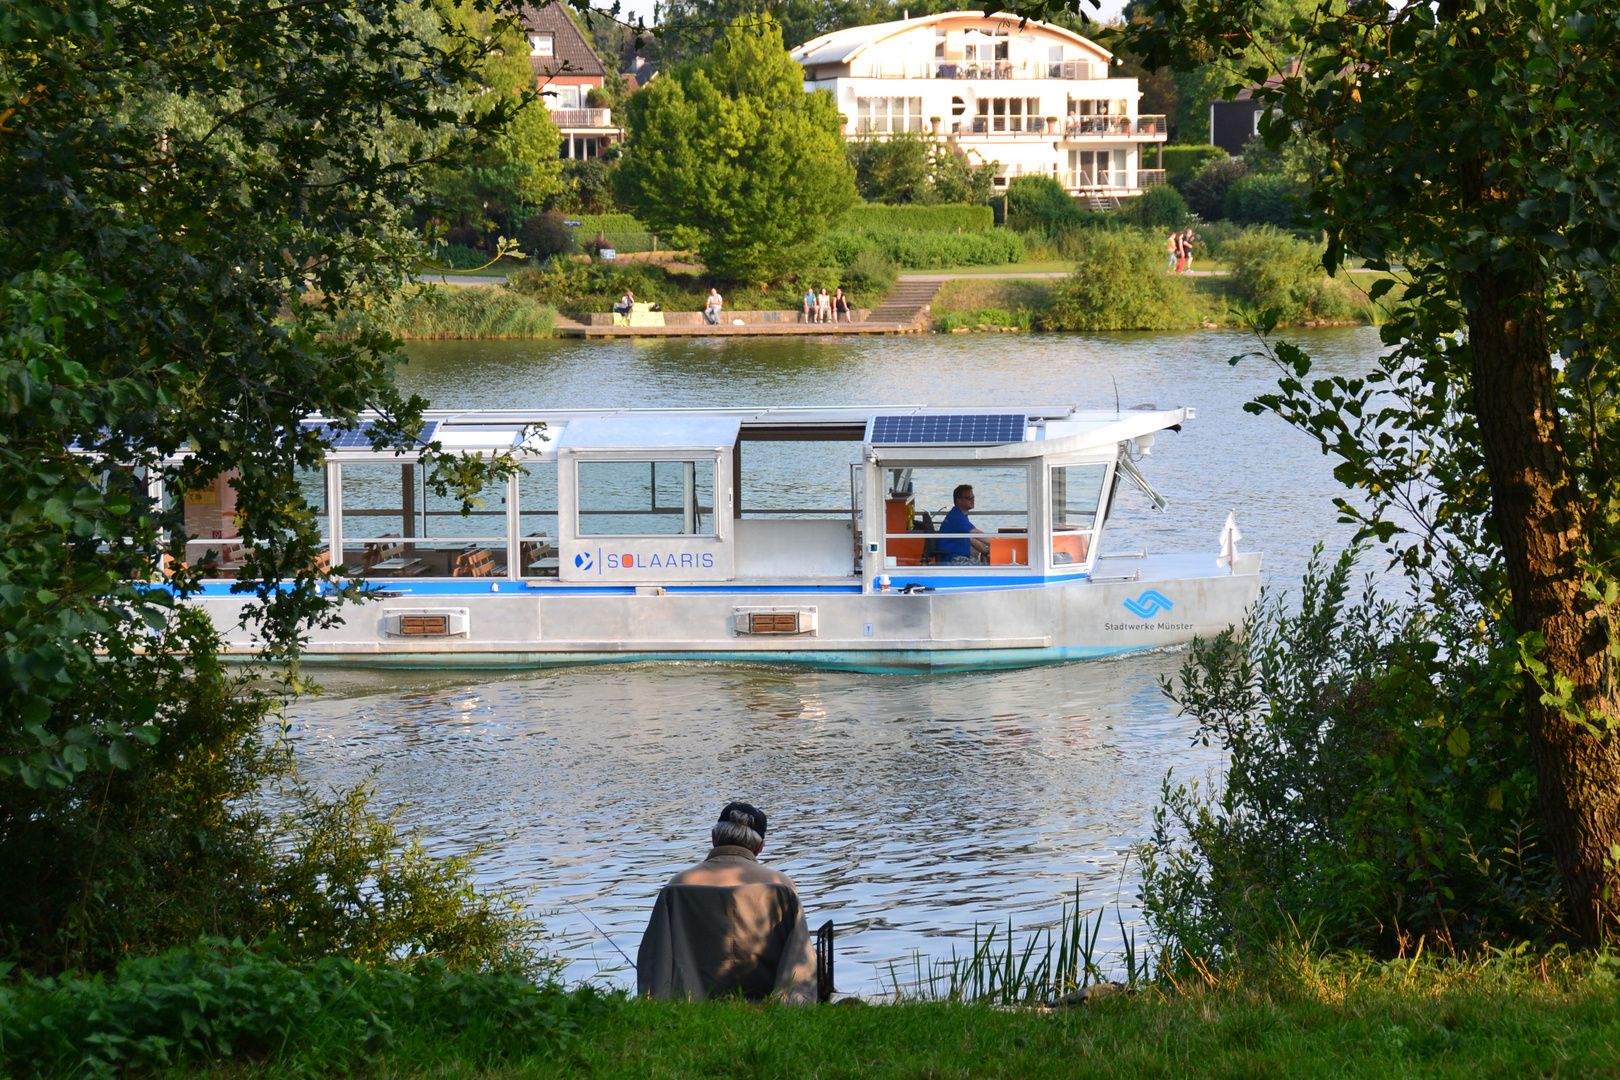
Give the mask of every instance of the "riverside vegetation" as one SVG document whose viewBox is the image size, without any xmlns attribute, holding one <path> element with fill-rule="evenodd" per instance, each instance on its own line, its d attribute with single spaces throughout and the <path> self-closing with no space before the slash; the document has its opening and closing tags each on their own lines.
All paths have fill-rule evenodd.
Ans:
<svg viewBox="0 0 1620 1080">
<path fill-rule="evenodd" d="M 1331 159 L 1300 205 L 1329 236 L 1329 264 L 1349 253 L 1401 267 L 1408 290 L 1382 330 L 1389 350 L 1364 377 L 1318 377 L 1300 349 L 1264 336 L 1244 362 L 1274 363 L 1278 389 L 1251 404 L 1300 426 L 1337 458 L 1342 513 L 1408 580 L 1399 601 L 1355 586 L 1360 548 L 1311 568 L 1297 608 L 1270 598 L 1247 629 L 1196 645 L 1167 691 L 1232 765 L 1214 791 L 1173 775 L 1142 859 L 1141 905 L 1151 941 L 1103 959 L 1091 919 L 981 938 L 970 955 L 897 975 L 901 1007 L 792 1010 L 739 1003 L 671 1006 L 559 986 L 518 900 L 475 888 L 467 859 L 435 859 L 370 807 L 365 787 L 328 795 L 301 789 L 275 716 L 286 694 L 300 691 L 299 643 L 353 588 L 321 563 L 318 521 L 298 482 L 324 451 L 304 417 L 376 418 L 380 445 L 410 446 L 425 404 L 394 390 L 398 343 L 373 317 L 331 334 L 343 312 L 388 312 L 422 251 L 412 227 L 431 170 L 453 157 L 497 167 L 522 96 L 488 93 L 500 43 L 517 29 L 399 0 L 373 0 L 362 19 L 318 3 L 265 12 L 234 0 L 63 1 L 7 8 L 1 24 L 0 227 L 0 577 L 0 1060 L 13 1076 L 417 1073 L 772 1075 L 1512 1075 L 1616 1070 L 1616 708 L 1617 415 L 1610 290 L 1620 230 L 1609 107 L 1620 92 L 1620 32 L 1596 5 L 1533 2 L 1324 8 L 1272 44 L 1305 64 L 1263 92 L 1267 141 L 1303 140 Z M 261 635 L 286 672 L 226 670 L 209 621 L 175 601 L 198 586 L 182 543 L 184 499 L 154 500 L 151 480 L 189 492 L 231 472 Z M 1138 55 L 1189 64 L 1257 39 L 1247 6 L 1145 0 L 1124 33 Z M 1284 258 L 1233 281 L 1268 300 L 1259 326 L 1328 301 Z M 513 468 L 427 447 L 428 483 L 466 508 Z M 1125 229 L 1092 231 L 1086 249 L 1147 263 L 1146 249 Z M 1132 986 L 1077 1007 L 1039 1008 L 1111 971 Z M 1170 296 L 1114 298 L 1149 313 Z"/>
</svg>

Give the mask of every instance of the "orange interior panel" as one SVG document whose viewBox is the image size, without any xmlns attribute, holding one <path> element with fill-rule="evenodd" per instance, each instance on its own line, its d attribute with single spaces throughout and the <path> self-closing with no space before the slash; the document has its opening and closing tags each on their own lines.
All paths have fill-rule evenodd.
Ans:
<svg viewBox="0 0 1620 1080">
<path fill-rule="evenodd" d="M 999 536 L 990 536 L 989 540 L 990 546 L 990 565 L 1000 566 L 1015 565 L 1028 565 L 1029 561 L 1027 537 Z"/>
<path fill-rule="evenodd" d="M 1083 563 L 1088 556 L 1088 536 L 1080 533 L 1058 532 L 1053 535 L 1053 550 L 1054 556 L 1060 553 L 1070 554 L 1073 564 Z"/>
<path fill-rule="evenodd" d="M 925 540 L 920 538 L 915 540 L 888 538 L 886 542 L 885 553 L 896 560 L 896 566 L 921 566 L 925 547 Z M 891 499 L 885 503 L 885 531 L 890 534 L 909 532 L 910 523 L 909 500 Z"/>
</svg>

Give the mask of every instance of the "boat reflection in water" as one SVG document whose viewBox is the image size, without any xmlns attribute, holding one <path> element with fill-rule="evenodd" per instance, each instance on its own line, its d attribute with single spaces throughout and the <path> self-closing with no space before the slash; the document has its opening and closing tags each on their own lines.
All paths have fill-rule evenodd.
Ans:
<svg viewBox="0 0 1620 1080">
<path fill-rule="evenodd" d="M 744 409 L 429 412 L 423 441 L 481 456 L 514 453 L 524 466 L 507 484 L 500 505 L 466 515 L 431 490 L 414 455 L 374 450 L 362 433 L 330 432 L 324 476 L 316 477 L 330 561 L 378 586 L 371 597 L 344 607 L 342 625 L 311 633 L 305 662 L 375 667 L 508 668 L 653 659 L 753 660 L 868 672 L 1018 668 L 1182 643 L 1239 624 L 1260 588 L 1260 555 L 1111 553 L 1105 550 L 1106 528 L 1120 483 L 1136 485 L 1161 511 L 1165 505 L 1136 467 L 1160 434 L 1195 418 L 1193 409 L 1081 411 L 1068 407 L 958 409 L 888 406 Z M 825 443 L 845 447 L 848 505 L 806 507 L 774 468 L 771 482 L 749 485 L 749 444 L 800 444 L 806 461 L 826 469 Z M 252 653 L 255 641 L 240 625 L 244 598 L 230 594 L 228 551 L 221 576 L 192 601 L 209 609 L 231 652 Z M 228 547 L 228 509 L 225 494 L 187 509 L 199 546 Z M 945 531 L 954 491 L 971 485 L 973 534 Z M 824 476 L 802 490 L 828 490 Z"/>
</svg>

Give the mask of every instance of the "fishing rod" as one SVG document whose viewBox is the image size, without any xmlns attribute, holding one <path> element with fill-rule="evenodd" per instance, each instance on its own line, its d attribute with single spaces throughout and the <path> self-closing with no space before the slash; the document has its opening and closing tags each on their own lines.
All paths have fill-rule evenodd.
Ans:
<svg viewBox="0 0 1620 1080">
<path fill-rule="evenodd" d="M 586 912 L 575 903 L 565 899 L 566 903 L 582 916 L 626 961 L 633 969 L 636 965 L 628 956 L 613 940 L 606 932 L 602 930 Z"/>
</svg>

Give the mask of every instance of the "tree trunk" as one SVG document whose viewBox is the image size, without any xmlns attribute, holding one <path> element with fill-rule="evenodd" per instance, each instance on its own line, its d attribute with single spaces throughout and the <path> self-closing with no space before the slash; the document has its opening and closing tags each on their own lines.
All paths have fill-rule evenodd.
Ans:
<svg viewBox="0 0 1620 1080">
<path fill-rule="evenodd" d="M 1575 486 L 1568 470 L 1554 389 L 1554 375 L 1539 302 L 1515 276 L 1482 271 L 1469 275 L 1478 297 L 1468 315 L 1476 414 L 1493 496 L 1493 512 L 1509 578 L 1518 633 L 1538 632 L 1547 642 L 1541 657 L 1552 677 L 1569 679 L 1574 699 L 1592 715 L 1620 716 L 1608 655 L 1607 625 L 1603 612 L 1582 596 L 1582 535 Z M 1525 692 L 1529 737 L 1536 767 L 1540 811 L 1549 844 L 1564 879 L 1574 929 L 1582 941 L 1593 946 L 1616 928 L 1617 898 L 1604 899 L 1605 858 L 1620 837 L 1620 740 L 1612 733 L 1599 738 L 1565 719 L 1559 709 L 1542 704 L 1542 688 L 1526 677 Z"/>
</svg>

